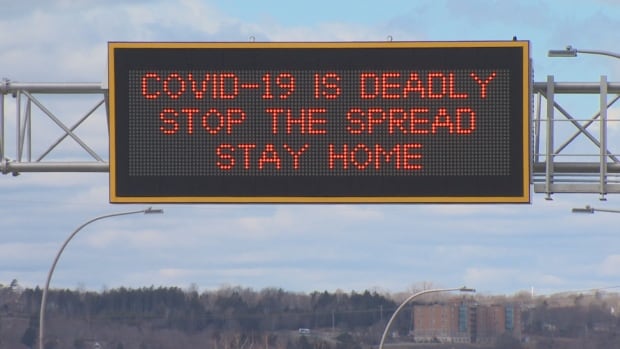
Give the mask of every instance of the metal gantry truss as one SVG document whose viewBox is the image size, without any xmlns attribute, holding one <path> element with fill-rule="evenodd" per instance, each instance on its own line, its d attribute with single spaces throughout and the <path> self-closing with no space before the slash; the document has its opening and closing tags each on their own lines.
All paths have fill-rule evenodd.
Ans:
<svg viewBox="0 0 620 349">
<path fill-rule="evenodd" d="M 531 182 L 536 193 L 545 193 L 548 199 L 555 193 L 598 193 L 602 199 L 609 193 L 620 193 L 620 137 L 610 137 L 609 132 L 620 119 L 610 118 L 610 111 L 620 97 L 620 83 L 608 82 L 606 77 L 602 76 L 599 82 L 556 82 L 553 76 L 548 76 L 546 81 L 532 83 L 531 151 Z M 100 83 L 19 83 L 4 79 L 0 84 L 0 173 L 17 175 L 21 172 L 109 172 L 108 154 L 102 155 L 89 146 L 89 140 L 79 136 L 77 130 L 86 120 L 94 118 L 100 130 L 108 132 L 107 89 Z M 95 101 L 78 119 L 68 120 L 65 115 L 72 105 L 62 109 L 63 115 L 53 113 L 46 103 L 55 97 L 79 96 L 92 95 Z M 48 144 L 41 144 L 32 131 L 47 132 L 39 129 L 44 119 L 49 119 L 59 132 L 57 137 Z M 584 117 L 583 106 L 579 103 L 570 107 L 576 111 L 570 112 L 564 103 L 572 104 L 578 95 L 597 99 L 597 110 Z M 60 151 L 56 151 L 59 145 L 71 141 L 80 150 L 69 155 Z M 13 144 L 10 155 L 7 146 L 9 139 Z M 15 129 L 11 138 L 7 125 Z"/>
<path fill-rule="evenodd" d="M 534 103 L 534 111 L 532 121 L 532 181 L 535 192 L 545 193 L 548 200 L 555 193 L 598 193 L 603 200 L 608 193 L 620 193 L 620 163 L 618 150 L 620 139 L 609 136 L 609 130 L 620 125 L 617 118 L 611 118 L 610 111 L 620 97 L 620 84 L 607 81 L 606 76 L 602 76 L 599 82 L 589 83 L 579 83 L 555 82 L 553 76 L 548 76 L 546 82 L 537 82 L 533 83 Z M 598 110 L 587 116 L 582 109 L 587 102 L 582 96 L 598 97 L 594 104 Z M 572 103 L 576 112 L 571 112 L 560 103 Z"/>
<path fill-rule="evenodd" d="M 13 82 L 5 79 L 0 84 L 0 163 L 0 172 L 4 174 L 10 173 L 16 175 L 22 172 L 107 172 L 109 168 L 108 160 L 88 145 L 88 140 L 82 139 L 76 132 L 77 128 L 87 120 L 98 116 L 101 129 L 107 129 L 107 90 L 103 88 L 101 83 L 25 83 Z M 66 108 L 62 111 L 63 115 L 56 115 L 41 98 L 56 99 L 63 103 L 63 97 L 89 95 L 95 96 L 96 102 L 76 121 L 69 124 Z M 33 136 L 33 130 L 44 133 L 40 126 L 44 124 L 43 119 L 50 120 L 60 133 L 58 137 L 49 144 L 42 145 L 36 142 L 38 136 Z M 83 153 L 73 156 L 70 160 L 66 160 L 66 154 L 54 156 L 54 150 L 62 143 L 71 141 L 78 145 Z M 10 155 L 7 150 L 9 135 L 7 128 L 9 121 L 15 129 L 14 136 L 10 139 L 15 142 Z M 9 108 L 7 100 L 10 97 L 15 99 Z M 105 107 L 105 112 L 97 114 L 95 113 Z M 32 149 L 36 143 L 41 149 Z"/>
</svg>

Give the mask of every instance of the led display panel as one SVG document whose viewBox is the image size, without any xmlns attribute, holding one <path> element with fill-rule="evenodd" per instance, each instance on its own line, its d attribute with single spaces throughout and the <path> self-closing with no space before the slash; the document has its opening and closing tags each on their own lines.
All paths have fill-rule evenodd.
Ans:
<svg viewBox="0 0 620 349">
<path fill-rule="evenodd" d="M 315 43 L 171 43 L 109 42 L 110 202 L 237 203 L 410 203 L 529 203 L 529 44 L 525 41 L 500 41 L 492 42 L 337 42 Z"/>
</svg>

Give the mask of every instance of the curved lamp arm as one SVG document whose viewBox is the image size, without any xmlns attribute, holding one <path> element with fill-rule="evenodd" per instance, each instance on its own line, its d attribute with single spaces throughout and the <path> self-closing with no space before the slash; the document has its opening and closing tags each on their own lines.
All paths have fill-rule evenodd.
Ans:
<svg viewBox="0 0 620 349">
<path fill-rule="evenodd" d="M 428 293 L 443 292 L 455 291 L 466 292 L 475 292 L 475 289 L 464 287 L 459 288 L 437 289 L 431 289 L 420 291 L 414 294 L 409 297 L 404 301 L 402 303 L 396 310 L 389 320 L 382 335 L 379 347 L 379 349 L 383 349 L 384 342 L 390 327 L 393 321 L 399 313 L 404 307 L 404 306 L 412 300 L 417 297 Z"/>
<path fill-rule="evenodd" d="M 68 244 L 77 234 L 81 230 L 88 225 L 96 221 L 108 218 L 119 216 L 142 213 L 147 214 L 163 213 L 163 210 L 159 209 L 154 209 L 150 208 L 140 210 L 109 214 L 96 217 L 82 224 L 71 234 L 68 237 L 64 242 L 57 253 L 55 258 L 48 273 L 44 289 L 43 290 L 41 301 L 39 319 L 39 328 L 38 349 L 44 349 L 43 341 L 44 337 L 44 322 L 47 297 L 49 286 L 53 273 L 61 255 Z"/>
</svg>

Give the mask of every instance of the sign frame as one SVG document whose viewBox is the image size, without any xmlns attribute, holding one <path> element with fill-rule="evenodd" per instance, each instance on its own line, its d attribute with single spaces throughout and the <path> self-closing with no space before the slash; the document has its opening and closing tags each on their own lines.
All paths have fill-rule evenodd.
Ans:
<svg viewBox="0 0 620 349">
<path fill-rule="evenodd" d="M 110 158 L 110 203 L 331 203 L 335 204 L 340 203 L 530 203 L 530 114 L 531 104 L 530 87 L 531 83 L 530 50 L 528 41 L 457 41 L 452 42 L 434 41 L 430 42 L 237 42 L 108 42 L 108 62 Z M 126 140 L 119 136 L 123 131 L 120 116 L 128 111 L 118 109 L 120 105 L 129 104 L 129 97 L 120 95 L 120 91 L 127 91 L 126 86 L 117 86 L 123 73 L 127 74 L 129 65 L 119 53 L 146 50 L 153 53 L 178 51 L 193 52 L 204 50 L 216 50 L 230 52 L 237 50 L 256 50 L 265 52 L 284 49 L 293 52 L 300 50 L 326 50 L 332 52 L 340 50 L 376 50 L 386 53 L 393 49 L 427 50 L 426 52 L 437 50 L 460 52 L 462 50 L 510 49 L 520 61 L 518 76 L 511 77 L 518 80 L 518 115 L 510 115 L 511 121 L 518 130 L 518 139 L 511 139 L 510 146 L 514 148 L 514 144 L 519 143 L 519 149 L 510 149 L 512 156 L 517 156 L 518 169 L 511 169 L 511 175 L 519 178 L 512 181 L 511 188 L 497 195 L 469 193 L 465 195 L 454 193 L 411 195 L 349 195 L 325 193 L 314 195 L 278 193 L 274 195 L 262 194 L 207 195 L 201 194 L 196 195 L 163 193 L 158 190 L 166 184 L 156 184 L 137 193 L 127 193 L 134 185 L 124 183 L 129 175 L 120 172 L 125 170 L 123 163 L 128 156 L 125 149 L 119 149 L 119 145 L 123 145 Z M 181 69 L 179 64 L 171 63 L 171 69 Z"/>
</svg>

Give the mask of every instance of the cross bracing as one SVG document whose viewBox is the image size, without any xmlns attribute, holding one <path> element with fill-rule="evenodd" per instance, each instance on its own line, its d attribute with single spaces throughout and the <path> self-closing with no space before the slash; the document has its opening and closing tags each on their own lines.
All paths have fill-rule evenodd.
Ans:
<svg viewBox="0 0 620 349">
<path fill-rule="evenodd" d="M 549 76 L 545 82 L 537 82 L 533 83 L 532 144 L 532 182 L 535 192 L 545 193 L 548 199 L 555 193 L 598 193 L 603 198 L 610 193 L 620 193 L 620 152 L 619 114 L 614 109 L 620 96 L 620 83 L 608 82 L 604 75 L 599 81 L 589 83 L 556 82 L 553 76 Z"/>
</svg>

